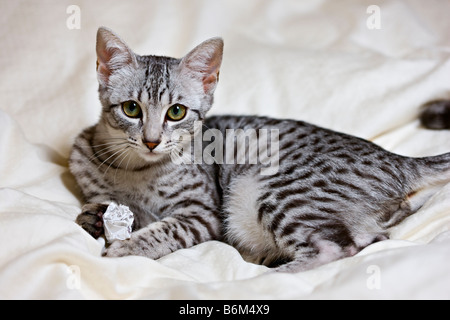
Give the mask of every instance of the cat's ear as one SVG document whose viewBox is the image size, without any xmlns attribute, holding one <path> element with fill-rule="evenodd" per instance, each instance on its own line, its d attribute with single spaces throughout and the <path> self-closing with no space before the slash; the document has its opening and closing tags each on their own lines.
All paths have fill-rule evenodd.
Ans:
<svg viewBox="0 0 450 320">
<path fill-rule="evenodd" d="M 131 50 L 116 34 L 109 29 L 104 27 L 99 27 L 97 34 L 96 50 L 97 54 L 97 71 L 99 83 L 103 85 L 107 85 L 110 77 L 114 72 L 130 64 L 137 65 L 135 54 Z"/>
<path fill-rule="evenodd" d="M 207 94 L 212 94 L 215 88 L 219 78 L 219 71 L 222 60 L 223 50 L 223 40 L 220 38 L 213 38 L 203 42 L 186 55 L 181 62 L 181 67 L 184 72 L 187 72 L 202 81 L 204 92 Z"/>
</svg>

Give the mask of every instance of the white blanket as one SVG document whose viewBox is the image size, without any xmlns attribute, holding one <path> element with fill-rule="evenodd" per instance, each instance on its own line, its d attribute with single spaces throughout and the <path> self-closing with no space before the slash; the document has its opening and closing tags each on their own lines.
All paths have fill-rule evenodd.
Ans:
<svg viewBox="0 0 450 320">
<path fill-rule="evenodd" d="M 102 25 L 112 28 L 139 54 L 159 54 L 181 57 L 201 41 L 214 36 L 223 36 L 225 43 L 224 59 L 212 114 L 256 114 L 300 119 L 369 139 L 392 151 L 409 156 L 422 156 L 450 152 L 450 132 L 424 130 L 417 120 L 420 105 L 433 99 L 450 97 L 450 1 L 389 1 L 331 0 L 299 1 L 214 0 L 178 1 L 139 0 L 121 1 L 30 1 L 5 1 L 1 3 L 0 36 L 0 298 L 84 299 L 88 298 L 241 299 L 358 298 L 450 298 L 450 183 L 442 188 L 419 211 L 392 230 L 391 239 L 371 245 L 355 256 L 328 264 L 310 271 L 294 274 L 267 273 L 268 268 L 245 262 L 233 247 L 214 241 L 176 252 L 156 261 L 141 257 L 105 258 L 99 256 L 103 245 L 92 238 L 74 222 L 82 204 L 74 179 L 68 172 L 67 160 L 74 137 L 84 128 L 96 122 L 100 113 L 95 68 L 95 37 L 98 26 Z"/>
</svg>

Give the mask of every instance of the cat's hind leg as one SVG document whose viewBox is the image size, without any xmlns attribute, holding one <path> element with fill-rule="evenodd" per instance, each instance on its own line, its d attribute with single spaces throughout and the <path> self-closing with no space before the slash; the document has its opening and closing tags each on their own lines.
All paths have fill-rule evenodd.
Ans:
<svg viewBox="0 0 450 320">
<path fill-rule="evenodd" d="M 335 242 L 321 238 L 313 234 L 307 242 L 300 241 L 293 243 L 292 240 L 289 246 L 294 250 L 295 250 L 292 261 L 277 267 L 273 271 L 280 272 L 299 272 L 309 270 L 319 266 L 336 260 L 355 255 L 355 254 L 361 250 L 354 244 L 350 244 L 343 246 Z"/>
<path fill-rule="evenodd" d="M 353 256 L 370 244 L 380 241 L 388 239 L 387 234 L 365 234 L 353 237 L 351 241 L 345 242 L 332 240 L 326 236 L 337 230 L 326 231 L 322 230 L 320 232 L 312 233 L 307 237 L 308 241 L 300 240 L 296 242 L 293 240 L 289 240 L 289 246 L 291 250 L 295 250 L 292 261 L 274 268 L 274 272 L 287 272 L 291 273 L 304 271 L 312 269 L 333 261 Z M 342 240 L 346 239 L 343 236 Z"/>
<path fill-rule="evenodd" d="M 349 248 L 347 252 L 343 250 L 340 246 L 330 241 L 323 240 L 320 244 L 313 247 L 307 246 L 297 251 L 293 260 L 274 269 L 277 272 L 287 272 L 291 273 L 309 270 L 324 264 L 353 255 L 357 253 L 356 247 Z"/>
</svg>

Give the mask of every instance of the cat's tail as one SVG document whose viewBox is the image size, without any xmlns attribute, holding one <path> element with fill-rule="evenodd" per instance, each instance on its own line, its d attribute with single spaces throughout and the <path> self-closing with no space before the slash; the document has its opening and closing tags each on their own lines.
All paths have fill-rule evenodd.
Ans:
<svg viewBox="0 0 450 320">
<path fill-rule="evenodd" d="M 423 186 L 450 183 L 450 152 L 430 157 L 419 158 L 415 158 L 414 160 L 417 167 L 416 171 L 418 172 L 419 177 L 419 187 Z"/>
<path fill-rule="evenodd" d="M 421 207 L 425 201 L 442 188 L 446 184 L 450 183 L 450 153 L 446 153 L 440 155 L 421 158 L 414 158 L 414 166 L 416 167 L 417 179 L 412 183 L 412 187 L 410 190 L 410 195 L 411 207 L 414 211 Z"/>
<path fill-rule="evenodd" d="M 419 158 L 421 165 L 419 171 L 426 182 L 428 176 L 431 181 L 428 182 L 432 184 L 437 183 L 450 182 L 450 153 L 446 153 L 440 155 L 422 158 Z"/>
</svg>

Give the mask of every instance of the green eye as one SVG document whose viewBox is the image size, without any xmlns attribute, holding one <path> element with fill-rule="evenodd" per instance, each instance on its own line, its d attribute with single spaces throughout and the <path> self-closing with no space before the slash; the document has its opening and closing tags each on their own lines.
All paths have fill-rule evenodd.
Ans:
<svg viewBox="0 0 450 320">
<path fill-rule="evenodd" d="M 167 118 L 170 120 L 174 121 L 178 121 L 184 118 L 185 117 L 187 108 L 184 106 L 180 104 L 175 104 L 168 109 L 167 114 Z"/>
<path fill-rule="evenodd" d="M 141 109 L 137 102 L 133 101 L 127 101 L 122 103 L 122 109 L 125 115 L 131 118 L 137 118 L 141 116 Z"/>
</svg>

